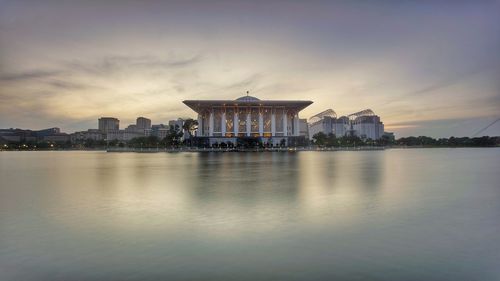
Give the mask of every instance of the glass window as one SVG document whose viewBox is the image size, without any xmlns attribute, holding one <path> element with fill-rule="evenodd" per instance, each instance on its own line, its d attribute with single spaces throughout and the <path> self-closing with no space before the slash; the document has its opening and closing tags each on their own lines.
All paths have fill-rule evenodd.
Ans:
<svg viewBox="0 0 500 281">
<path fill-rule="evenodd" d="M 266 108 L 263 109 L 263 130 L 266 134 L 267 133 L 271 132 L 271 116 L 272 118 L 271 108 L 266 107 Z"/>
<path fill-rule="evenodd" d="M 202 113 L 202 131 L 203 129 L 202 134 L 204 136 L 208 136 L 209 132 L 209 117 L 210 113 L 207 111 L 206 111 Z"/>
<path fill-rule="evenodd" d="M 239 125 L 238 123 L 239 128 L 238 130 L 240 134 L 242 134 L 246 133 L 246 123 L 247 113 L 246 108 L 239 108 L 238 113 Z"/>
<path fill-rule="evenodd" d="M 259 132 L 259 109 L 257 108 L 252 108 L 251 111 L 251 132 L 254 133 L 254 132 L 257 133 Z"/>
<path fill-rule="evenodd" d="M 227 108 L 226 111 L 226 133 L 233 133 L 234 131 L 234 109 L 232 108 Z"/>
<path fill-rule="evenodd" d="M 221 108 L 214 108 L 214 128 L 213 132 L 216 133 L 220 133 L 221 131 L 222 113 Z"/>
<path fill-rule="evenodd" d="M 275 119 L 276 125 L 275 123 L 276 132 L 283 132 L 283 108 L 277 108 L 275 112 Z"/>
</svg>

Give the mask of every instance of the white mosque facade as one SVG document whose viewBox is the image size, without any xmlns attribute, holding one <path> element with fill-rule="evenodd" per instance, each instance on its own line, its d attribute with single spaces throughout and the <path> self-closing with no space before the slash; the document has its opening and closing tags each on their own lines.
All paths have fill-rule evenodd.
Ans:
<svg viewBox="0 0 500 281">
<path fill-rule="evenodd" d="M 303 100 L 263 100 L 247 95 L 234 100 L 186 100 L 182 102 L 197 113 L 198 128 L 195 133 L 196 138 L 205 138 L 210 146 L 215 143 L 232 143 L 236 145 L 238 139 L 245 139 L 254 138 L 270 146 L 289 145 L 300 138 L 300 125 L 299 112 L 314 102 Z"/>
</svg>

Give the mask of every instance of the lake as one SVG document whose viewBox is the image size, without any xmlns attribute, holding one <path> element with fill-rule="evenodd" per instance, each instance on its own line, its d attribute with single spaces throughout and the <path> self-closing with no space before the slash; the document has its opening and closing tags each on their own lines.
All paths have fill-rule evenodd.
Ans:
<svg viewBox="0 0 500 281">
<path fill-rule="evenodd" d="M 0 152 L 0 280 L 332 280 L 500 280 L 500 148 L 435 148 L 431 149 L 390 149 L 383 151 L 222 153 L 113 153 L 84 151 Z"/>
</svg>

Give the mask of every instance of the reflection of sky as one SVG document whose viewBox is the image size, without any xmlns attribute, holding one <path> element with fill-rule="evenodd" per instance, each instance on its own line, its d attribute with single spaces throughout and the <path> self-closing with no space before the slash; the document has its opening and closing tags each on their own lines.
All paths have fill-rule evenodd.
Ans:
<svg viewBox="0 0 500 281">
<path fill-rule="evenodd" d="M 0 280 L 11 280 L 70 280 L 77 276 L 84 280 L 156 280 L 171 279 L 194 280 L 201 276 L 207 279 L 255 280 L 255 276 L 291 280 L 303 280 L 314 276 L 316 280 L 347 279 L 356 275 L 361 280 L 493 280 L 498 274 L 499 241 L 497 172 L 500 149 L 394 149 L 383 151 L 267 153 L 155 153 L 51 152 L 5 152 L 0 155 Z"/>
<path fill-rule="evenodd" d="M 0 8 L 0 127 L 38 127 L 61 126 L 65 131 L 96 127 L 96 117 L 107 115 L 118 116 L 125 125 L 137 116 L 147 116 L 157 123 L 165 123 L 168 119 L 195 114 L 180 102 L 184 99 L 234 99 L 248 90 L 258 97 L 272 99 L 311 99 L 316 102 L 302 113 L 305 118 L 330 106 L 342 115 L 370 107 L 384 119 L 388 129 L 401 135 L 422 134 L 437 136 L 470 135 L 496 118 L 500 107 L 499 64 L 497 52 L 500 47 L 499 1 L 388 1 L 384 3 L 366 1 L 322 2 L 306 3 L 281 1 L 252 3 L 231 1 L 197 2 L 127 1 L 113 2 L 2 1 Z M 483 133 L 492 135 L 500 133 L 498 124 Z"/>
<path fill-rule="evenodd" d="M 247 232 L 274 232 L 291 223 L 305 222 L 313 224 L 351 224 L 368 208 L 380 208 L 378 199 L 382 190 L 381 181 L 384 174 L 383 154 L 375 152 L 353 154 L 343 153 L 312 153 L 248 153 L 154 154 L 139 154 L 85 155 L 76 163 L 54 164 L 47 167 L 54 172 L 50 176 L 57 184 L 56 188 L 49 191 L 50 196 L 55 196 L 56 200 L 47 206 L 49 219 L 74 230 L 90 227 L 104 227 L 116 232 L 126 231 L 127 235 L 165 231 L 175 236 L 188 229 L 215 237 L 235 237 Z M 67 207 L 67 213 L 60 213 L 55 210 Z"/>
</svg>

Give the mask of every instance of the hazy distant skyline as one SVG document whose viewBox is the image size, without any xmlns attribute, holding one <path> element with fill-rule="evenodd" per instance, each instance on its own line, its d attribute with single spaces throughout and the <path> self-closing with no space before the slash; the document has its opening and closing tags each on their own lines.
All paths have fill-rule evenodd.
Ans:
<svg viewBox="0 0 500 281">
<path fill-rule="evenodd" d="M 0 1 L 0 128 L 16 127 L 38 129 L 56 126 L 67 132 L 97 127 L 97 117 L 111 115 L 120 119 L 123 128 L 138 116 L 149 117 L 156 124 L 180 117 L 197 117 L 182 101 L 186 99 L 234 99 L 250 91 L 251 95 L 264 99 L 295 99 L 314 100 L 313 104 L 301 112 L 301 118 L 307 118 L 330 107 L 343 116 L 369 107 L 381 117 L 388 131 L 394 131 L 398 136 L 425 135 L 437 137 L 468 136 L 500 117 L 500 1 L 490 1 L 74 1 Z M 483 134 L 500 135 L 499 122 Z"/>
</svg>

